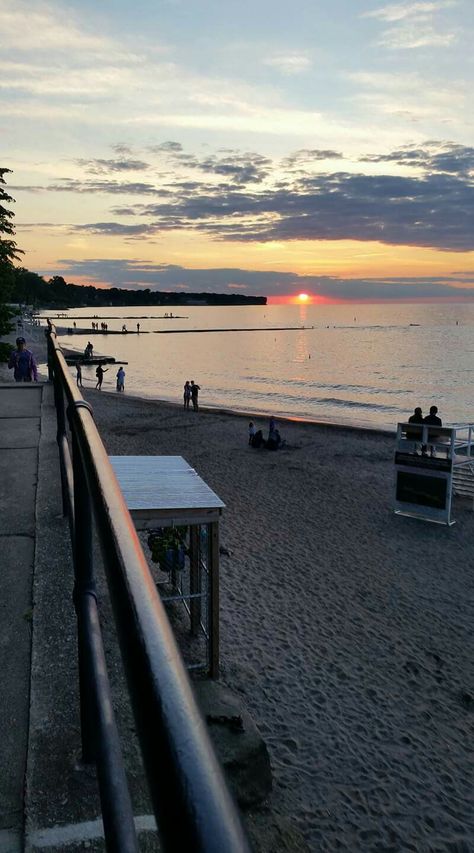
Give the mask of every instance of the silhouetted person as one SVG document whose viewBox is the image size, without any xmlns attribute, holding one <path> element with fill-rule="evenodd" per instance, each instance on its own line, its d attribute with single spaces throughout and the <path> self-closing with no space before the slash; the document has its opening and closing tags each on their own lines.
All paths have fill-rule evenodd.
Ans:
<svg viewBox="0 0 474 853">
<path fill-rule="evenodd" d="M 424 418 L 424 423 L 429 425 L 442 427 L 442 420 L 437 416 L 438 410 L 437 406 L 430 406 L 430 414 Z M 438 437 L 436 431 L 430 430 L 428 434 L 428 438 L 434 439 Z M 433 444 L 429 444 L 431 456 L 436 456 L 435 447 Z M 426 449 L 424 449 L 425 455 L 426 453 Z"/>
<path fill-rule="evenodd" d="M 78 362 L 76 365 L 76 379 L 77 385 L 78 387 L 82 387 L 82 370 L 81 366 Z"/>
<path fill-rule="evenodd" d="M 104 374 L 109 369 L 105 369 L 100 365 L 99 364 L 96 370 L 97 381 L 96 386 L 96 390 L 101 390 L 103 379 Z"/>
<path fill-rule="evenodd" d="M 194 383 L 194 380 L 191 380 L 191 398 L 193 406 L 193 411 L 198 411 L 198 395 L 200 388 L 200 386 Z"/>
<path fill-rule="evenodd" d="M 408 423 L 419 424 L 423 424 L 424 420 L 421 407 L 416 407 L 413 414 L 408 418 Z M 415 442 L 414 449 L 415 453 L 417 452 L 418 448 L 417 440 L 421 439 L 421 431 L 413 431 L 411 432 L 407 430 L 407 439 Z M 422 445 L 422 450 L 424 449 Z"/>
</svg>

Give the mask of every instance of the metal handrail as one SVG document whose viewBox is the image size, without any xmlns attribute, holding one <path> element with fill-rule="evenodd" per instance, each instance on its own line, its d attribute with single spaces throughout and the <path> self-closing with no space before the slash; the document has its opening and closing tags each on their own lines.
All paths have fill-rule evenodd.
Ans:
<svg viewBox="0 0 474 853">
<path fill-rule="evenodd" d="M 93 418 L 92 410 L 76 386 L 67 367 L 53 324 L 48 321 L 48 361 L 50 376 L 54 381 L 62 478 L 64 511 L 69 515 L 73 545 L 75 573 L 74 599 L 78 618 L 82 742 L 84 759 L 97 762 L 107 848 L 116 851 L 135 851 L 136 845 L 131 808 L 120 756 L 117 750 L 118 738 L 111 708 L 110 689 L 103 668 L 103 652 L 97 610 L 92 557 L 92 510 L 101 547 L 119 643 L 160 838 L 165 851 L 189 850 L 206 853 L 248 853 L 250 848 L 238 814 L 193 695 L 191 685 L 121 491 Z M 73 447 L 72 462 L 65 436 L 64 396 L 66 400 Z M 114 805 L 119 790 L 120 806 Z"/>
</svg>

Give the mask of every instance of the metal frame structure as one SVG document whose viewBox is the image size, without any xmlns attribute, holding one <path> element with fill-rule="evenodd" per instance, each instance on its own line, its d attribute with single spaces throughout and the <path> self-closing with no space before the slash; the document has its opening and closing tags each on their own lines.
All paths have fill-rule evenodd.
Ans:
<svg viewBox="0 0 474 853">
<path fill-rule="evenodd" d="M 152 530 L 156 527 L 185 526 L 189 527 L 189 573 L 172 570 L 170 579 L 172 594 L 162 594 L 161 599 L 165 604 L 175 600 L 184 606 L 190 618 L 191 634 L 196 636 L 200 633 L 205 637 L 207 649 L 207 661 L 203 664 L 188 664 L 187 668 L 206 670 L 211 678 L 218 678 L 219 670 L 219 521 L 224 504 L 182 456 L 110 456 L 110 460 L 133 520 L 138 531 Z M 205 611 L 205 624 L 203 620 L 203 607 Z"/>
<path fill-rule="evenodd" d="M 116 628 L 152 803 L 163 850 L 211 853 L 250 853 L 248 842 L 192 692 L 192 688 L 152 578 L 131 517 L 96 426 L 90 405 L 82 398 L 67 367 L 54 327 L 48 320 L 48 372 L 54 386 L 64 514 L 69 518 L 74 564 L 74 602 L 77 613 L 82 751 L 84 761 L 97 765 L 106 847 L 115 853 L 136 853 L 138 849 L 131 802 L 125 775 L 119 737 L 115 721 L 101 633 L 93 563 L 93 524 L 100 542 Z M 67 420 L 70 428 L 72 455 L 68 439 Z"/>
<path fill-rule="evenodd" d="M 440 427 L 427 424 L 399 423 L 397 429 L 395 460 L 396 477 L 394 502 L 396 514 L 417 518 L 450 526 L 455 523 L 451 516 L 453 481 L 454 471 L 462 466 L 471 465 L 473 461 L 471 454 L 473 450 L 474 424 L 459 424 L 449 427 Z"/>
</svg>

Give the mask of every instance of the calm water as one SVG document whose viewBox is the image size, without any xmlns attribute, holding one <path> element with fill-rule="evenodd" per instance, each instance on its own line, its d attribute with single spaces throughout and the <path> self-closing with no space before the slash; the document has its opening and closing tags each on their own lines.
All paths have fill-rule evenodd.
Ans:
<svg viewBox="0 0 474 853">
<path fill-rule="evenodd" d="M 473 421 L 474 413 L 471 403 L 474 374 L 474 305 L 389 305 L 370 305 L 213 307 L 191 306 L 171 309 L 184 319 L 161 319 L 163 308 L 111 308 L 98 311 L 100 319 L 108 317 L 109 330 L 119 330 L 125 322 L 129 331 L 136 331 L 136 320 L 122 317 L 140 318 L 141 335 L 80 335 L 80 328 L 91 327 L 91 309 L 80 309 L 69 312 L 76 319 L 77 333 L 60 338 L 64 345 L 82 350 L 91 338 L 96 353 L 107 354 L 126 361 L 126 393 L 144 397 L 180 401 L 185 379 L 193 379 L 201 386 L 200 401 L 204 405 L 309 419 L 354 423 L 369 426 L 391 426 L 419 405 L 427 412 L 430 405 L 436 402 L 444 422 Z M 156 335 L 151 331 L 190 329 L 239 328 L 249 331 Z M 116 369 L 112 365 L 104 380 L 104 390 L 114 390 Z M 83 369 L 84 385 L 95 383 L 95 366 Z M 269 327 L 302 326 L 306 329 L 270 331 Z M 72 320 L 56 320 L 58 326 L 72 326 Z"/>
</svg>

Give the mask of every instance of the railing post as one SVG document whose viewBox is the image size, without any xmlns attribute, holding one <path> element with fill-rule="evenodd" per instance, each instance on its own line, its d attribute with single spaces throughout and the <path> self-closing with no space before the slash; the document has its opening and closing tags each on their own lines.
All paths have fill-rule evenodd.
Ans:
<svg viewBox="0 0 474 853">
<path fill-rule="evenodd" d="M 78 653 L 81 725 L 82 759 L 84 763 L 95 763 L 96 755 L 91 699 L 93 689 L 92 676 L 87 663 L 85 627 L 83 616 L 83 607 L 84 599 L 91 594 L 96 599 L 96 591 L 93 564 L 92 510 L 84 470 L 81 459 L 80 450 L 75 431 L 74 416 L 74 407 L 69 407 L 68 412 L 72 434 L 74 485 L 75 531 L 73 546 L 74 576 L 75 576 L 73 597 L 78 623 Z"/>
<path fill-rule="evenodd" d="M 48 377 L 49 381 L 53 381 L 53 365 L 54 351 L 54 347 L 51 335 L 52 329 L 52 325 L 48 319 L 48 328 L 45 333 L 47 337 L 47 345 L 48 359 L 47 363 L 48 367 Z"/>
<path fill-rule="evenodd" d="M 68 486 L 63 449 L 64 442 L 67 442 L 66 422 L 64 402 L 64 394 L 60 378 L 53 369 L 53 384 L 57 423 L 57 434 L 56 436 L 59 449 L 60 470 L 62 498 L 62 505 L 63 517 L 68 516 L 68 505 L 69 505 L 67 492 Z"/>
<path fill-rule="evenodd" d="M 219 676 L 219 557 L 218 522 L 213 522 L 208 525 L 210 531 L 209 564 L 209 572 L 208 581 L 210 585 L 209 610 L 210 610 L 209 626 L 210 648 L 210 667 L 209 674 L 212 679 L 217 679 Z"/>
</svg>

